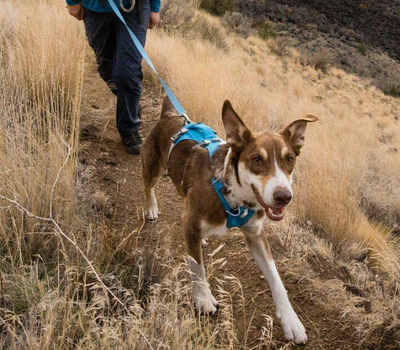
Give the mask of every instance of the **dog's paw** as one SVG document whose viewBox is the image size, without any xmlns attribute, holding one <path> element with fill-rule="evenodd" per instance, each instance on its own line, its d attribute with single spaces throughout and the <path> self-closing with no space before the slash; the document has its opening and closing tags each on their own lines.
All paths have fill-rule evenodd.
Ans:
<svg viewBox="0 0 400 350">
<path fill-rule="evenodd" d="M 307 337 L 305 329 L 294 310 L 290 307 L 282 310 L 278 310 L 276 316 L 280 320 L 285 336 L 287 340 L 295 342 L 297 344 L 305 344 L 307 340 Z"/>
<path fill-rule="evenodd" d="M 205 238 L 203 239 L 202 240 L 202 246 L 207 246 L 208 244 L 208 242 L 206 238 Z"/>
<path fill-rule="evenodd" d="M 153 205 L 155 206 L 150 206 L 146 211 L 147 219 L 150 221 L 154 221 L 158 219 L 159 215 L 158 209 L 157 205 Z"/>
<path fill-rule="evenodd" d="M 216 313 L 219 307 L 217 300 L 213 296 L 210 291 L 207 295 L 201 296 L 197 296 L 195 299 L 196 309 L 202 314 L 207 315 L 211 315 Z"/>
</svg>

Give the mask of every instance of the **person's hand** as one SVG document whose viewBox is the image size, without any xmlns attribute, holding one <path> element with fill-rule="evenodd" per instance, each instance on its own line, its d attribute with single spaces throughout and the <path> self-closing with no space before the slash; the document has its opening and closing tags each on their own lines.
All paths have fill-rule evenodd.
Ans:
<svg viewBox="0 0 400 350">
<path fill-rule="evenodd" d="M 75 5 L 68 5 L 67 7 L 69 14 L 80 21 L 81 20 L 83 20 L 83 8 L 82 3 L 79 3 Z"/>
<path fill-rule="evenodd" d="M 149 25 L 148 24 L 149 29 L 151 29 L 155 27 L 160 21 L 160 13 L 152 12 L 150 12 L 150 16 Z"/>
</svg>

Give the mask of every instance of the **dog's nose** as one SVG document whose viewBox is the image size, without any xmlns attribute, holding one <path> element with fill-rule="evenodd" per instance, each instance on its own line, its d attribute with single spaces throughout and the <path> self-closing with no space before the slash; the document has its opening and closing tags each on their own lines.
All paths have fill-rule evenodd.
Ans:
<svg viewBox="0 0 400 350">
<path fill-rule="evenodd" d="M 277 188 L 273 194 L 274 200 L 276 204 L 280 206 L 284 206 L 290 203 L 292 196 L 291 192 L 286 188 Z"/>
</svg>

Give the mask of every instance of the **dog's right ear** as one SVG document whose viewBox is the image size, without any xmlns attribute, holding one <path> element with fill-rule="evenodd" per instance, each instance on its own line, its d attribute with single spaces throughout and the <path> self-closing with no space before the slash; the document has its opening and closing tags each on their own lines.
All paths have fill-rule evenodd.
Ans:
<svg viewBox="0 0 400 350">
<path fill-rule="evenodd" d="M 175 110 L 168 96 L 165 96 L 163 100 L 162 110 L 161 112 L 161 116 L 169 112 L 174 112 Z"/>
<path fill-rule="evenodd" d="M 312 114 L 308 114 L 306 117 L 297 120 L 288 125 L 285 129 L 280 132 L 280 133 L 289 143 L 293 149 L 297 157 L 300 153 L 300 149 L 304 146 L 305 138 L 305 134 L 306 128 L 308 123 L 318 121 L 318 117 Z"/>
<path fill-rule="evenodd" d="M 223 124 L 227 134 L 227 143 L 236 148 L 242 148 L 248 141 L 251 137 L 251 133 L 242 120 L 234 110 L 230 102 L 231 101 L 226 100 L 223 105 L 222 116 Z"/>
</svg>

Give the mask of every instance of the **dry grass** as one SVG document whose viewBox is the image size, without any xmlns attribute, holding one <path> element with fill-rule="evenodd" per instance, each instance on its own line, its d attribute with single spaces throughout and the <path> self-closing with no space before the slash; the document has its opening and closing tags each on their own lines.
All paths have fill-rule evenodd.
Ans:
<svg viewBox="0 0 400 350">
<path fill-rule="evenodd" d="M 61 8 L 44 3 L 33 6 L 33 2 L 18 4 L 14 2 L 5 2 L 5 11 L 2 12 L 0 21 L 4 24 L 0 36 L 3 47 L 0 54 L 0 127 L 1 131 L 0 146 L 0 186 L 2 195 L 15 199 L 37 216 L 46 216 L 49 211 L 49 201 L 52 187 L 59 169 L 68 153 L 68 147 L 72 148 L 72 156 L 56 188 L 54 214 L 68 225 L 73 221 L 74 195 L 74 175 L 76 146 L 82 72 L 82 33 L 64 17 L 60 15 Z M 4 208 L 0 213 L 0 236 L 4 246 L 11 250 L 4 253 L 18 256 L 23 261 L 47 248 L 46 239 L 34 235 L 39 225 L 33 220 L 29 220 L 20 212 L 12 208 Z M 44 11 L 49 14 L 45 19 L 38 21 Z M 10 232 L 10 222 L 15 232 Z"/>
<path fill-rule="evenodd" d="M 139 245 L 120 236 L 85 208 L 77 198 L 80 180 L 76 173 L 84 45 L 83 29 L 66 14 L 62 3 L 49 0 L 40 2 L 10 0 L 3 3 L 0 21 L 0 195 L 15 200 L 30 212 L 44 218 L 53 217 L 60 229 L 77 244 L 99 273 L 100 281 L 82 256 L 60 233 L 54 223 L 32 218 L 8 201 L 0 199 L 0 348 L 60 349 L 66 347 L 88 349 L 146 349 L 150 347 L 174 349 L 223 349 L 248 348 L 238 338 L 232 298 L 245 302 L 239 280 L 232 276 L 215 279 L 217 295 L 222 307 L 217 321 L 195 316 L 186 265 L 172 260 L 168 242 L 162 246 Z M 286 58 L 284 63 L 271 52 L 270 44 L 256 37 L 244 39 L 232 34 L 226 37 L 217 20 L 202 13 L 200 24 L 183 28 L 180 21 L 171 29 L 150 34 L 148 48 L 159 70 L 179 96 L 192 118 L 206 122 L 223 134 L 220 112 L 223 101 L 229 98 L 249 126 L 255 130 L 279 130 L 287 123 L 308 113 L 318 114 L 322 121 L 309 127 L 306 146 L 299 161 L 296 178 L 294 216 L 277 228 L 288 253 L 281 263 L 289 273 L 304 276 L 303 287 L 330 297 L 318 299 L 315 303 L 344 305 L 346 316 L 360 325 L 359 332 L 364 343 L 378 331 L 397 329 L 400 319 L 398 306 L 399 250 L 389 233 L 400 223 L 400 166 L 396 149 L 400 149 L 400 128 L 394 117 L 400 110 L 398 100 L 384 96 L 368 83 L 334 69 L 327 75 L 296 63 L 295 59 Z M 332 286 L 305 270 L 304 260 L 316 255 L 324 258 L 331 267 L 341 264 L 348 268 L 355 284 L 368 287 L 376 305 L 374 312 L 367 316 L 353 306 L 342 288 Z M 258 342 L 253 342 L 254 348 L 268 348 L 272 341 L 272 320 L 267 317 Z M 225 261 L 217 259 L 209 264 L 210 274 Z M 95 196 L 100 207 L 108 200 L 99 191 Z M 168 237 L 168 227 L 161 227 L 162 236 Z M 188 34 L 201 27 L 201 34 Z M 375 270 L 369 269 L 363 260 L 367 261 Z M 106 291 L 105 284 L 115 296 Z"/>
</svg>

